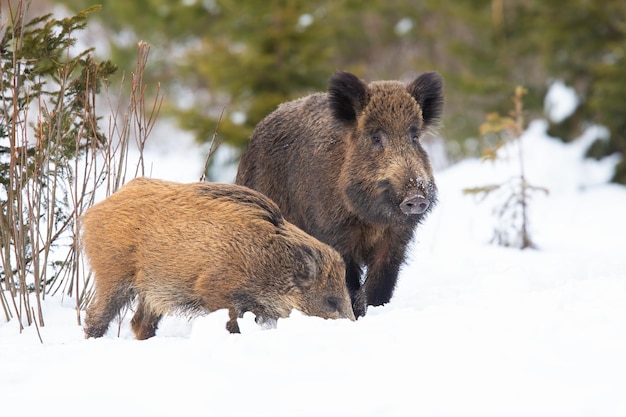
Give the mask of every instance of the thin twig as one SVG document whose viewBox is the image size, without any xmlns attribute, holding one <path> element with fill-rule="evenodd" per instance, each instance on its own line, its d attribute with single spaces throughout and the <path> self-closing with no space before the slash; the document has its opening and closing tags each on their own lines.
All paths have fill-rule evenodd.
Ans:
<svg viewBox="0 0 626 417">
<path fill-rule="evenodd" d="M 226 109 L 226 106 L 224 106 L 221 111 L 220 116 L 218 120 L 209 145 L 209 150 L 207 156 L 205 160 L 204 167 L 203 171 L 200 177 L 200 182 L 205 182 L 210 161 L 213 155 L 221 143 L 221 139 L 216 141 L 220 124 L 222 120 L 224 113 Z"/>
<path fill-rule="evenodd" d="M 41 344 L 45 343 L 43 342 L 39 328 L 39 325 L 38 325 L 36 320 L 34 320 L 34 322 L 37 334 Z M 31 307 L 33 316 L 35 315 L 34 308 Z"/>
</svg>

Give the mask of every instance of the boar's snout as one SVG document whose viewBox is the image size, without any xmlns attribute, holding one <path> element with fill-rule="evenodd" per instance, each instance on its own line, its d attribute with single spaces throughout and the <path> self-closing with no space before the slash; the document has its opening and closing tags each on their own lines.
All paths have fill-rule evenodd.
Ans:
<svg viewBox="0 0 626 417">
<path fill-rule="evenodd" d="M 335 296 L 329 296 L 324 300 L 325 306 L 324 304 L 325 309 L 328 314 L 328 318 L 336 319 L 341 318 L 347 318 L 355 322 L 355 318 L 351 304 L 347 302 L 343 299 L 339 297 Z"/>
<path fill-rule="evenodd" d="M 424 196 L 419 194 L 415 194 L 407 197 L 400 203 L 400 208 L 403 213 L 407 215 L 418 215 L 424 213 L 428 209 L 430 205 L 430 201 Z"/>
</svg>

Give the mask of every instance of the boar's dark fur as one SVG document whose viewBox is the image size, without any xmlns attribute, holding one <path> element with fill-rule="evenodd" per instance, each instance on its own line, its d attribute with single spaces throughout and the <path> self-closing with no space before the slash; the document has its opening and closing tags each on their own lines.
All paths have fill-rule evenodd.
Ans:
<svg viewBox="0 0 626 417">
<path fill-rule="evenodd" d="M 428 156 L 421 144 L 422 137 L 438 125 L 443 105 L 443 81 L 437 73 L 425 73 L 406 85 L 397 81 L 380 81 L 367 84 L 349 72 L 338 72 L 330 78 L 328 93 L 318 93 L 281 105 L 256 127 L 248 147 L 242 155 L 236 182 L 262 192 L 277 203 L 286 219 L 339 251 L 347 265 L 346 280 L 356 316 L 364 315 L 368 305 L 380 305 L 388 302 L 392 297 L 400 267 L 405 260 L 407 244 L 413 239 L 414 230 L 436 203 L 437 190 Z M 367 276 L 362 280 L 363 267 L 367 267 Z"/>
<path fill-rule="evenodd" d="M 255 191 L 236 185 L 208 183 L 181 184 L 141 178 L 132 181 L 108 198 L 90 208 L 82 219 L 82 244 L 95 276 L 95 298 L 87 310 L 85 336 L 100 337 L 106 332 L 110 322 L 122 308 L 137 299 L 136 311 L 130 323 L 137 338 L 144 339 L 154 336 L 160 318 L 165 314 L 177 312 L 199 313 L 228 309 L 231 316 L 226 328 L 232 332 L 239 332 L 237 318 L 247 311 L 254 313 L 258 323 L 273 322 L 279 318 L 288 316 L 294 307 L 306 314 L 330 318 L 354 318 L 349 295 L 344 279 L 345 271 L 343 260 L 336 251 L 284 220 L 278 208 L 270 199 Z"/>
</svg>

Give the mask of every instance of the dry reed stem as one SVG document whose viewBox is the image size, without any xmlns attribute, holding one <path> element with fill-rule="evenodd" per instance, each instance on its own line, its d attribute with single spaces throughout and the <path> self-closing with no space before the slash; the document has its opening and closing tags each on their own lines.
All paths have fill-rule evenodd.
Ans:
<svg viewBox="0 0 626 417">
<path fill-rule="evenodd" d="M 54 107 L 41 96 L 36 97 L 36 130 L 29 129 L 29 106 L 19 106 L 20 94 L 24 91 L 21 62 L 17 57 L 17 48 L 13 52 L 13 78 L 7 86 L 3 76 L 0 90 L 12 93 L 8 101 L 3 99 L 0 110 L 3 124 L 8 121 L 8 143 L 10 151 L 8 169 L 9 184 L 6 190 L 7 202 L 0 207 L 0 265 L 4 274 L 4 282 L 0 282 L 0 304 L 7 320 L 18 319 L 20 333 L 26 325 L 35 324 L 41 342 L 39 327 L 45 325 L 42 307 L 46 294 L 60 291 L 75 298 L 77 323 L 81 324 L 80 311 L 91 299 L 91 275 L 80 251 L 80 218 L 96 199 L 96 193 L 104 187 L 105 198 L 123 185 L 128 171 L 128 149 L 133 139 L 140 151 L 134 174 L 145 174 L 143 150 L 156 122 L 163 100 L 163 96 L 158 85 L 154 101 L 147 105 L 146 87 L 143 83 L 143 73 L 147 64 L 150 47 L 144 42 L 139 42 L 137 66 L 131 80 L 131 91 L 127 106 L 122 112 L 122 87 L 116 106 L 112 105 L 111 97 L 106 95 L 110 110 L 108 134 L 103 144 L 98 141 L 99 127 L 94 113 L 98 97 L 95 86 L 88 85 L 94 74 L 87 74 L 81 121 L 73 139 L 75 155 L 62 159 L 68 143 L 62 120 L 65 110 L 65 94 L 72 80 L 72 69 L 66 64 L 49 90 L 56 86 L 58 98 Z M 11 24 L 24 26 L 25 1 L 19 0 L 9 16 Z M 16 48 L 20 46 L 21 38 L 15 41 Z M 68 47 L 66 59 L 70 60 Z M 34 296 L 31 304 L 31 292 Z M 0 25 L 5 25 L 3 18 Z"/>
</svg>

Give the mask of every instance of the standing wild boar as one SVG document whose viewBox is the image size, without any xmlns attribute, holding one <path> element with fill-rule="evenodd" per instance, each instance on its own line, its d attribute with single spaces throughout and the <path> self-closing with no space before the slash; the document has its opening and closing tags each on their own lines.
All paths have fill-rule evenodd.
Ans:
<svg viewBox="0 0 626 417">
<path fill-rule="evenodd" d="M 228 309 L 230 318 L 226 328 L 231 332 L 239 332 L 237 318 L 247 311 L 254 313 L 258 323 L 270 322 L 289 315 L 294 308 L 306 314 L 330 318 L 354 318 L 344 278 L 345 270 L 343 260 L 337 252 L 284 220 L 277 206 L 264 195 L 241 186 L 211 183 L 180 184 L 158 180 L 140 178 L 132 181 L 108 198 L 90 208 L 82 220 L 82 244 L 95 276 L 95 299 L 87 310 L 85 337 L 101 337 L 120 310 L 136 298 L 138 306 L 130 324 L 137 338 L 144 339 L 154 336 L 159 320 L 164 314 L 176 312 L 197 313 Z"/>
<path fill-rule="evenodd" d="M 425 73 L 406 85 L 397 81 L 380 81 L 367 84 L 349 72 L 338 72 L 330 78 L 328 93 L 317 93 L 282 105 L 258 124 L 240 162 L 236 182 L 262 192 L 277 203 L 286 219 L 310 234 L 338 250 L 346 264 L 346 280 L 356 316 L 365 315 L 366 305 L 380 305 L 388 302 L 393 294 L 400 266 L 404 262 L 406 249 L 413 236 L 415 229 L 435 204 L 437 191 L 429 159 L 420 142 L 425 133 L 438 125 L 443 105 L 443 81 L 437 73 Z M 361 286 L 361 275 L 364 265 L 367 269 L 366 279 Z"/>
</svg>

